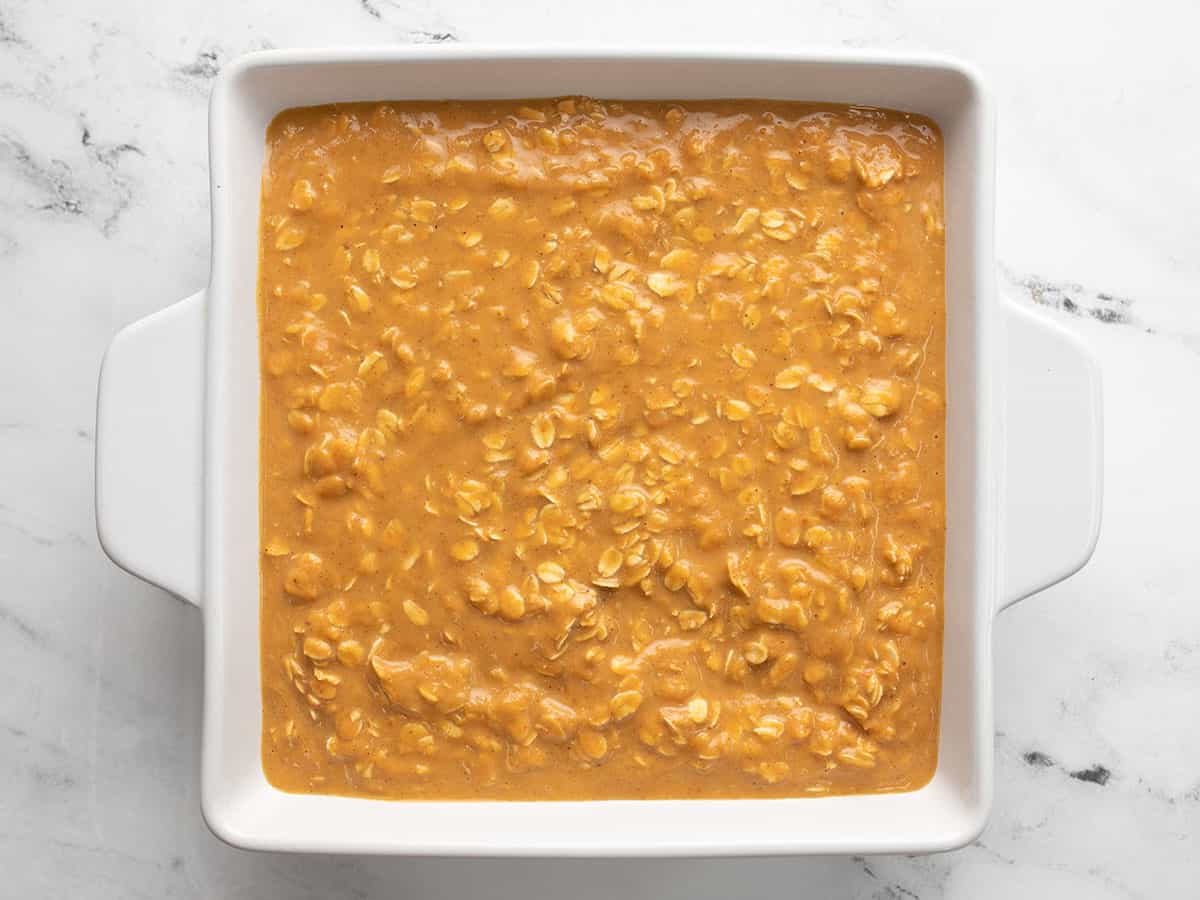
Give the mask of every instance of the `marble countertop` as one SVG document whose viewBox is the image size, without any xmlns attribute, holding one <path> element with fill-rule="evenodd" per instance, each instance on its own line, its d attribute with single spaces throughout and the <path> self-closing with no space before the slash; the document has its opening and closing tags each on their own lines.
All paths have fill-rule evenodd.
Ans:
<svg viewBox="0 0 1200 900">
<path fill-rule="evenodd" d="M 531 898 L 569 891 L 575 898 L 785 896 L 879 898 L 1196 897 L 1200 863 L 1200 594 L 1195 583 L 1200 342 L 1200 136 L 1200 59 L 1193 46 L 1200 13 L 1170 0 L 1086 6 L 1014 0 L 984 11 L 948 0 L 794 3 L 659 2 L 489 4 L 473 0 L 328 0 L 317 14 L 282 0 L 181 0 L 171 3 L 0 0 L 0 288 L 8 314 L 0 339 L 0 673 L 0 871 L 10 896 L 245 898 Z M 1101 360 L 1105 381 L 1105 518 L 1097 555 L 1082 573 L 1001 615 L 995 631 L 997 781 L 994 814 L 980 841 L 938 856 L 638 863 L 423 861 L 254 854 L 229 849 L 206 831 L 197 804 L 202 625 L 198 611 L 116 570 L 98 547 L 93 522 L 94 403 L 100 357 L 116 329 L 205 285 L 209 258 L 205 104 L 212 78 L 230 58 L 263 47 L 458 41 L 763 44 L 765 34 L 775 47 L 850 46 L 942 51 L 974 61 L 993 84 L 999 110 L 998 277 L 1004 292 L 1075 331 Z"/>
</svg>

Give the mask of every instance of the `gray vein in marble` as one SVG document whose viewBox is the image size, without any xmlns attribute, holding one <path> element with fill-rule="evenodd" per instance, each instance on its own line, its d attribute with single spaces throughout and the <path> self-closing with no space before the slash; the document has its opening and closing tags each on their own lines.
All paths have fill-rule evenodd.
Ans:
<svg viewBox="0 0 1200 900">
<path fill-rule="evenodd" d="M 41 648 L 50 648 L 50 641 L 46 636 L 23 619 L 4 607 L 0 607 L 0 625 L 5 626 L 21 635 L 29 642 Z"/>
<path fill-rule="evenodd" d="M 102 51 L 106 48 L 106 44 L 109 40 L 119 38 L 122 33 L 120 29 L 110 24 L 92 20 L 89 25 L 91 31 L 96 38 L 90 42 L 88 59 L 93 68 L 102 65 Z"/>
<path fill-rule="evenodd" d="M 29 45 L 27 41 L 15 31 L 8 21 L 4 12 L 0 10 L 0 46 L 9 46 L 28 47 Z"/>
<path fill-rule="evenodd" d="M 90 541 L 77 531 L 71 530 L 59 536 L 52 536 L 10 520 L 7 514 L 12 514 L 19 518 L 23 518 L 28 521 L 30 516 L 0 503 L 0 513 L 6 517 L 0 519 L 0 527 L 16 533 L 37 544 L 48 547 L 54 547 L 64 544 L 69 544 L 79 547 L 85 547 L 90 545 Z"/>
<path fill-rule="evenodd" d="M 872 900 L 921 900 L 920 895 L 913 891 L 893 881 L 885 881 L 872 868 L 867 858 L 855 855 L 852 859 L 869 879 L 880 884 L 879 888 L 872 893 Z"/>
<path fill-rule="evenodd" d="M 200 51 L 192 62 L 174 68 L 175 73 L 190 79 L 198 79 L 204 81 L 212 80 L 219 74 L 221 66 L 221 51 L 217 48 L 211 48 Z"/>
<path fill-rule="evenodd" d="M 217 77 L 226 61 L 250 52 L 275 49 L 275 44 L 270 40 L 263 38 L 249 44 L 231 49 L 226 47 L 209 43 L 202 46 L 189 62 L 177 64 L 169 67 L 169 75 L 172 82 L 197 96 L 207 99 L 211 86 L 211 82 Z"/>
<path fill-rule="evenodd" d="M 110 143 L 96 141 L 86 123 L 80 122 L 81 142 L 87 164 L 87 176 L 97 169 L 103 176 L 104 188 L 98 190 L 67 162 L 56 156 L 47 160 L 37 158 L 21 139 L 10 133 L 0 133 L 0 169 L 7 168 L 17 180 L 31 188 L 37 197 L 28 204 L 34 211 L 66 219 L 82 218 L 94 223 L 106 239 L 114 234 L 120 219 L 134 201 L 134 180 L 124 170 L 124 160 L 131 156 L 144 157 L 144 152 L 135 144 L 129 141 Z"/>
<path fill-rule="evenodd" d="M 77 654 L 66 650 L 47 632 L 39 628 L 10 608 L 0 606 L 0 631 L 6 631 L 17 636 L 27 644 L 59 659 L 54 668 L 73 671 L 78 684 L 89 685 L 97 698 L 93 703 L 93 712 L 97 709 L 98 699 L 102 691 L 110 697 L 120 698 L 120 702 L 132 704 L 131 708 L 154 710 L 160 707 L 158 703 L 150 700 L 143 691 L 115 682 L 104 673 L 102 666 L 103 631 L 96 631 L 96 651 L 91 660 L 86 660 Z M 33 737 L 23 728 L 6 722 L 0 724 L 0 728 L 15 738 L 32 741 L 57 753 L 69 756 L 73 753 L 43 737 Z M 96 749 L 93 745 L 89 750 L 91 757 L 90 764 L 94 770 Z M 11 642 L 6 645 L 11 653 Z"/>
<path fill-rule="evenodd" d="M 452 32 L 446 31 L 439 32 L 420 30 L 407 31 L 407 35 L 413 43 L 439 43 L 456 42 L 460 39 Z"/>
<path fill-rule="evenodd" d="M 24 433 L 39 432 L 43 430 L 28 422 L 5 421 L 0 423 L 0 435 Z M 72 433 L 78 438 L 90 442 L 94 440 L 94 435 L 90 430 L 82 427 L 75 427 Z M 4 506 L 0 503 L 0 513 L 4 510 Z M 0 240 L 4 239 L 0 235 Z"/>
<path fill-rule="evenodd" d="M 1127 796 L 1137 789 L 1168 807 L 1174 807 L 1180 804 L 1200 803 L 1200 773 L 1194 786 L 1176 793 L 1171 793 L 1150 785 L 1141 776 L 1135 775 L 1119 778 L 1110 767 L 1098 762 L 1084 768 L 1072 769 L 1065 767 L 1048 754 L 1038 749 L 1031 749 L 1017 754 L 1018 758 L 1033 771 L 1041 771 L 1059 776 L 1064 775 L 1071 780 L 1086 785 L 1115 791 L 1122 796 Z M 997 753 L 1012 754 L 1012 745 L 1004 731 L 996 731 Z M 1022 833 L 1035 831 L 1045 825 L 1046 820 L 1032 825 L 1017 825 L 1013 830 Z"/>
<path fill-rule="evenodd" d="M 1071 770 L 1064 770 L 1069 777 L 1078 781 L 1094 784 L 1102 787 L 1106 786 L 1113 775 L 1112 771 L 1102 764 L 1096 763 L 1086 768 Z M 1021 754 L 1021 758 L 1025 764 L 1036 769 L 1048 769 L 1061 770 L 1062 768 L 1051 756 L 1037 749 L 1032 749 Z M 998 733 L 997 740 L 1003 739 L 1003 735 Z"/>
<path fill-rule="evenodd" d="M 57 541 L 26 528 L 10 522 L 0 522 L 0 528 L 4 528 L 14 532 L 24 537 L 37 544 L 48 547 L 54 547 Z"/>
<path fill-rule="evenodd" d="M 1070 777 L 1076 780 L 1101 786 L 1107 785 L 1112 775 L 1111 771 L 1106 767 L 1100 764 L 1096 764 L 1086 769 L 1074 770 L 1068 773 Z"/>
<path fill-rule="evenodd" d="M 88 150 L 89 155 L 105 167 L 111 169 L 115 167 L 120 157 L 126 153 L 134 153 L 140 156 L 145 156 L 144 152 L 136 145 L 132 143 L 124 143 L 105 145 L 96 144 L 93 140 L 89 127 L 82 123 L 81 145 Z"/>
<path fill-rule="evenodd" d="M 105 173 L 113 194 L 114 206 L 101 225 L 101 231 L 107 237 L 111 236 L 120 217 L 131 205 L 133 198 L 132 184 L 128 177 L 120 171 L 120 165 L 123 157 L 131 154 L 144 158 L 145 152 L 133 142 L 105 143 L 95 142 L 86 123 L 81 123 L 81 143 L 90 159 L 100 166 Z"/>
<path fill-rule="evenodd" d="M 176 855 L 168 861 L 162 861 L 116 849 L 57 838 L 51 838 L 43 841 L 53 847 L 94 855 L 110 856 L 123 861 L 133 862 L 162 870 L 179 871 L 184 866 L 184 860 Z M 0 833 L 0 841 L 29 841 L 28 835 Z M 141 896 L 152 896 L 147 893 Z M 129 885 L 122 885 L 123 889 Z"/>
<path fill-rule="evenodd" d="M 1200 804 L 1200 773 L 1198 773 L 1196 783 L 1187 789 L 1172 793 L 1163 790 L 1150 784 L 1139 775 L 1136 779 L 1136 785 L 1146 794 L 1168 806 L 1172 807 L 1182 804 Z"/>
<path fill-rule="evenodd" d="M 0 133 L 0 164 L 5 164 L 14 171 L 17 176 L 46 195 L 46 202 L 33 206 L 37 211 L 58 213 L 70 217 L 84 215 L 85 201 L 68 165 L 61 160 L 55 159 L 45 163 L 37 161 L 21 141 L 9 134 Z"/>
<path fill-rule="evenodd" d="M 1184 673 L 1190 668 L 1200 671 L 1200 640 L 1175 639 L 1168 642 L 1163 653 L 1163 658 L 1169 669 L 1176 674 Z"/>
<path fill-rule="evenodd" d="M 72 754 L 59 743 L 33 735 L 24 729 L 12 725 L 8 723 L 0 723 L 0 728 L 10 737 L 23 744 L 33 744 L 42 750 L 47 751 L 57 756 L 68 757 Z"/>
<path fill-rule="evenodd" d="M 1022 758 L 1028 765 L 1045 768 L 1052 767 L 1056 765 L 1053 759 L 1040 751 L 1034 750 L 1023 754 Z"/>
<path fill-rule="evenodd" d="M 1091 290 L 1076 282 L 1048 280 L 1035 275 L 1019 275 L 1001 264 L 1000 269 L 1009 285 L 1023 291 L 1034 304 L 1060 310 L 1077 317 L 1087 317 L 1106 324 L 1135 324 L 1131 314 L 1133 301 L 1129 298 Z"/>
<path fill-rule="evenodd" d="M 446 29 L 405 28 L 397 32 L 396 37 L 401 43 L 443 43 L 459 41 L 459 37 L 454 31 Z M 409 21 L 413 16 L 413 11 L 401 8 L 392 0 L 358 0 L 359 8 L 371 18 L 382 23 L 392 24 L 390 13 L 394 11 L 399 17 Z"/>
<path fill-rule="evenodd" d="M 25 767 L 28 774 L 39 784 L 47 787 L 65 789 L 76 787 L 79 783 L 78 778 L 66 772 L 59 770 L 48 769 L 35 763 Z"/>
<path fill-rule="evenodd" d="M 970 850 L 977 850 L 996 861 L 1010 866 L 1017 864 L 1015 859 L 1002 853 L 987 843 L 981 837 L 968 846 Z"/>
<path fill-rule="evenodd" d="M 14 81 L 0 81 L 0 95 L 44 104 L 46 98 L 52 91 L 50 78 L 43 72 L 39 72 L 32 75 L 32 86 Z M 12 45 L 9 45 L 8 49 L 11 53 Z"/>
<path fill-rule="evenodd" d="M 1137 790 L 1170 808 L 1182 804 L 1200 804 L 1200 773 L 1195 784 L 1187 789 L 1174 793 L 1165 791 L 1148 783 L 1138 774 L 1119 779 L 1111 768 L 1101 763 L 1095 763 L 1084 768 L 1072 769 L 1065 767 L 1047 753 L 1037 749 L 1030 749 L 1019 754 L 1019 759 L 1033 771 L 1040 770 L 1060 776 L 1064 775 L 1071 780 L 1089 786 L 1114 790 L 1124 798 Z M 1014 832 L 1022 834 L 1038 830 L 1048 823 L 1048 818 L 1031 825 L 1017 823 L 1013 828 Z M 1005 733 L 997 730 L 996 735 L 997 753 L 1006 752 L 1011 753 L 1011 745 Z M 1183 650 L 1185 657 L 1189 651 Z"/>
<path fill-rule="evenodd" d="M 1039 867 L 1049 871 L 1071 875 L 1075 874 L 1070 866 L 1062 863 L 1051 863 L 1031 864 L 999 850 L 989 841 L 981 838 L 976 840 L 957 854 L 968 858 L 980 854 L 1006 867 L 1015 868 Z M 939 897 L 943 894 L 946 881 L 950 876 L 953 856 L 939 855 L 927 857 L 910 857 L 909 861 L 916 867 L 924 863 L 930 876 L 938 877 Z M 1094 866 L 1087 869 L 1086 874 L 1096 881 L 1120 893 L 1132 898 L 1141 896 L 1127 885 L 1109 873 Z M 912 900 L 909 895 L 884 894 L 890 899 L 903 897 Z"/>
</svg>

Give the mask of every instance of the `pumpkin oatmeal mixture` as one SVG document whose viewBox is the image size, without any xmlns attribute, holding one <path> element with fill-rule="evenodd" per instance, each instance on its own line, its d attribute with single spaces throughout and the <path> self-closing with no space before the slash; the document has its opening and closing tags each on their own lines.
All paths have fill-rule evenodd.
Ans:
<svg viewBox="0 0 1200 900">
<path fill-rule="evenodd" d="M 573 799 L 816 795 L 909 790 L 925 785 L 936 767 L 941 668 L 944 525 L 944 259 L 942 137 L 929 119 L 879 109 L 770 101 L 616 102 L 571 98 L 517 102 L 370 103 L 287 110 L 270 125 L 262 195 L 260 287 L 263 769 L 285 791 L 413 799 Z"/>
</svg>

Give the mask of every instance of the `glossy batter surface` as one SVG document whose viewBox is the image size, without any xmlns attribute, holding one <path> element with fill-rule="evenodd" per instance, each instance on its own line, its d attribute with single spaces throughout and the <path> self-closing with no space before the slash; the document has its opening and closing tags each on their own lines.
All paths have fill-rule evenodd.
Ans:
<svg viewBox="0 0 1200 900">
<path fill-rule="evenodd" d="M 941 135 L 928 119 L 882 110 L 776 102 L 609 102 L 579 98 L 520 102 L 361 104 L 285 111 L 270 127 L 262 197 L 260 289 L 263 768 L 273 784 L 291 791 L 431 799 L 788 796 L 916 789 L 930 779 L 936 763 L 940 690 L 944 524 L 944 261 Z"/>
</svg>

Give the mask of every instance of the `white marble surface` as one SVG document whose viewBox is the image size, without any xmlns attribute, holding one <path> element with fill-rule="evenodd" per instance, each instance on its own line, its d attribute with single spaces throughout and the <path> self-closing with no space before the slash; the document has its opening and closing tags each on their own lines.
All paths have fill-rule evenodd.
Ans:
<svg viewBox="0 0 1200 900">
<path fill-rule="evenodd" d="M 1200 57 L 1194 52 L 1195 6 L 1166 0 L 1078 4 L 1010 0 L 984 12 L 953 0 L 749 4 L 615 0 L 602 4 L 412 0 L 89 2 L 80 0 L 0 0 L 0 386 L 0 869 L 4 896 L 314 898 L 617 897 L 1105 898 L 1197 896 L 1200 871 L 1200 592 L 1197 588 L 1197 397 L 1200 378 Z M 101 353 L 117 328 L 195 290 L 206 282 L 208 259 L 205 105 L 212 74 L 235 55 L 260 47 L 419 41 L 544 41 L 585 39 L 613 43 L 685 42 L 914 48 L 954 53 L 978 63 L 994 85 L 1000 114 L 998 248 L 1003 289 L 1078 332 L 1101 360 L 1106 380 L 1106 510 L 1099 551 L 1085 572 L 1002 615 L 996 630 L 998 780 L 994 816 L 979 843 L 934 857 L 677 863 L 416 862 L 249 854 L 219 844 L 201 823 L 197 793 L 202 620 L 196 611 L 114 569 L 99 550 L 93 527 L 92 474 L 95 384 Z"/>
</svg>

